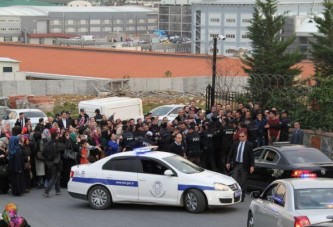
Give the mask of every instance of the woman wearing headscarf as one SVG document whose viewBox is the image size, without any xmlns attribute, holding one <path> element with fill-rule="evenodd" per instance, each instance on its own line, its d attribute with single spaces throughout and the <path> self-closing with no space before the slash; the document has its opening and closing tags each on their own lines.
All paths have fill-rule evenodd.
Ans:
<svg viewBox="0 0 333 227">
<path fill-rule="evenodd" d="M 9 141 L 9 165 L 10 177 L 10 181 L 12 188 L 12 194 L 15 196 L 19 196 L 23 194 L 25 190 L 25 187 L 24 182 L 25 184 L 24 175 L 24 156 L 19 143 L 19 138 L 18 136 L 21 131 L 21 127 L 17 126 L 15 126 L 12 130 L 12 135 Z"/>
<path fill-rule="evenodd" d="M 41 148 L 42 148 L 46 143 L 51 141 L 51 136 L 50 132 L 51 124 L 49 123 L 48 122 L 45 126 L 45 127 L 42 133 Z M 51 178 L 51 172 L 48 171 L 48 168 L 45 168 L 45 176 L 44 187 L 48 187 L 47 186 Z"/>
<path fill-rule="evenodd" d="M 2 214 L 2 220 L 0 220 L 0 227 L 30 227 L 30 226 L 26 220 L 26 219 L 17 215 L 17 211 L 18 211 L 16 204 L 12 203 L 8 203 L 5 207 L 5 208 Z"/>
<path fill-rule="evenodd" d="M 0 166 L 6 167 L 7 163 L 8 165 L 8 160 L 7 158 L 8 154 L 7 150 L 6 145 L 1 139 L 0 142 Z M 5 194 L 7 193 L 9 189 L 9 185 L 8 176 L 0 176 L 0 194 Z"/>
<path fill-rule="evenodd" d="M 39 188 L 43 188 L 44 183 L 45 171 L 45 163 L 44 158 L 41 153 L 41 146 L 42 136 L 41 132 L 38 131 L 33 134 L 33 135 L 35 143 L 33 149 L 35 156 L 34 154 L 35 164 L 35 168 L 37 180 L 37 187 Z"/>
<path fill-rule="evenodd" d="M 24 161 L 24 179 L 25 191 L 26 193 L 30 192 L 31 186 L 31 154 L 29 144 L 29 139 L 27 135 L 20 135 L 19 138 L 20 138 L 20 142 L 19 143 L 21 147 L 23 159 Z"/>
</svg>

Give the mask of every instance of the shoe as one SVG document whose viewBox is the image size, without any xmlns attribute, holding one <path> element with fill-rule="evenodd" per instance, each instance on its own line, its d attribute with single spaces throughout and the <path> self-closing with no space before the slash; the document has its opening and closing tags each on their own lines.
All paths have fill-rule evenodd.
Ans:
<svg viewBox="0 0 333 227">
<path fill-rule="evenodd" d="M 61 195 L 63 193 L 59 192 L 56 192 L 56 195 Z"/>
<path fill-rule="evenodd" d="M 49 198 L 50 197 L 48 193 L 43 193 L 43 197 Z"/>
<path fill-rule="evenodd" d="M 241 202 L 244 202 L 245 198 L 243 198 L 242 197 Z"/>
</svg>

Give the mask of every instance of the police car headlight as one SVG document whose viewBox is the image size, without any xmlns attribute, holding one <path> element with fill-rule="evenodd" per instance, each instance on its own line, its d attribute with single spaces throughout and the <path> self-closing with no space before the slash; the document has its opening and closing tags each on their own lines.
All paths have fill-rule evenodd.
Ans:
<svg viewBox="0 0 333 227">
<path fill-rule="evenodd" d="M 228 186 L 224 184 L 218 183 L 214 183 L 214 186 L 215 190 L 220 191 L 228 191 L 230 189 L 229 186 Z"/>
</svg>

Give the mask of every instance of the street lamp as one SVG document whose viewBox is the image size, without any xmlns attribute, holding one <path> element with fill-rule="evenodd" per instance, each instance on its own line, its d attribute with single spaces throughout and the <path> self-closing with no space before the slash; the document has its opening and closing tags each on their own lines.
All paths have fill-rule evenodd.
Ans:
<svg viewBox="0 0 333 227">
<path fill-rule="evenodd" d="M 212 80 L 211 97 L 211 107 L 214 106 L 215 102 L 215 90 L 216 72 L 216 64 L 217 46 L 217 40 L 226 40 L 226 39 L 223 35 L 219 34 L 218 36 L 213 38 L 213 55 L 212 72 Z"/>
</svg>

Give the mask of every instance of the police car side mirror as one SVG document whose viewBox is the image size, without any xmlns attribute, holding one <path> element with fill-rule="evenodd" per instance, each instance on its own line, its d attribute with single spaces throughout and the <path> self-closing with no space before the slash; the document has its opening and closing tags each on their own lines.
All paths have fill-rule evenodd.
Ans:
<svg viewBox="0 0 333 227">
<path fill-rule="evenodd" d="M 166 176 L 174 176 L 174 173 L 169 169 L 165 171 L 164 174 Z"/>
</svg>

